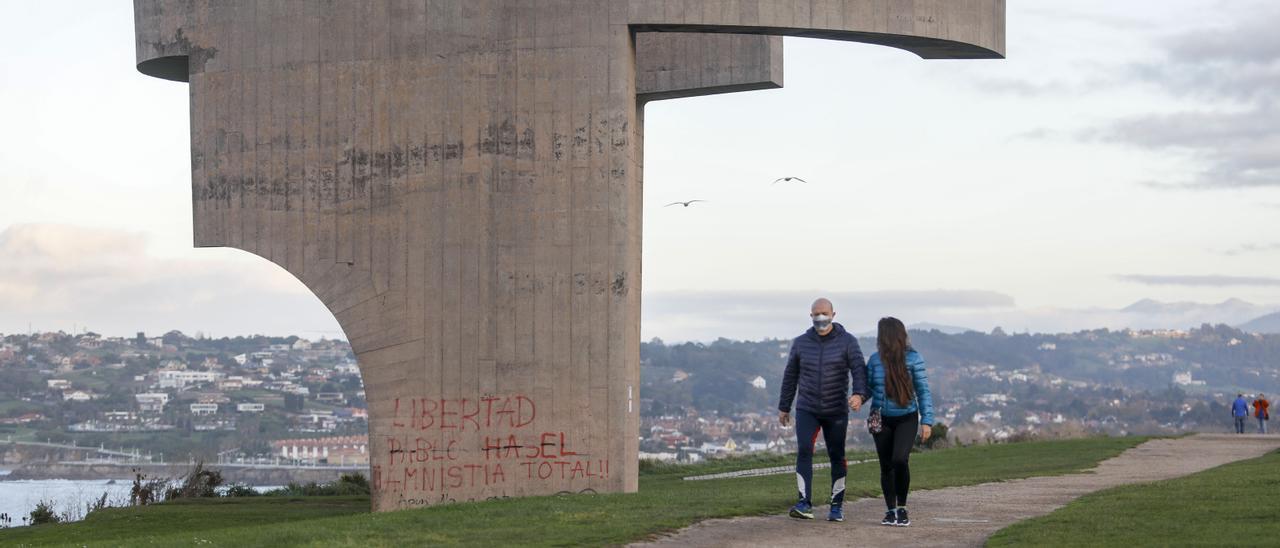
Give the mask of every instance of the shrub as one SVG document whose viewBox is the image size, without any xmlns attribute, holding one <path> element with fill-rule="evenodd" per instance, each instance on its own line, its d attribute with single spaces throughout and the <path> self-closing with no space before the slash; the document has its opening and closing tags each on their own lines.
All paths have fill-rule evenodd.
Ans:
<svg viewBox="0 0 1280 548">
<path fill-rule="evenodd" d="M 1022 431 L 1009 436 L 1005 441 L 1005 443 L 1024 443 L 1026 442 L 1035 441 L 1038 437 L 1036 433 L 1031 431 Z"/>
<path fill-rule="evenodd" d="M 153 478 L 149 479 L 137 469 L 134 469 L 135 477 L 131 490 L 129 504 L 131 506 L 143 506 L 159 502 L 161 502 L 161 496 L 165 488 L 169 484 L 169 480 L 160 478 Z"/>
<path fill-rule="evenodd" d="M 104 492 L 101 497 L 89 503 L 86 503 L 85 517 L 94 512 L 110 507 L 107 500 L 108 496 L 108 492 Z"/>
<path fill-rule="evenodd" d="M 368 495 L 371 491 L 367 478 L 363 474 L 355 473 L 353 474 L 344 474 L 337 480 L 321 484 L 314 482 L 303 484 L 291 482 L 287 486 L 265 493 L 274 496 L 335 496 Z"/>
<path fill-rule="evenodd" d="M 258 496 L 261 494 L 250 486 L 237 483 L 229 486 L 224 495 L 227 497 L 251 497 Z"/>
<path fill-rule="evenodd" d="M 178 486 L 169 488 L 165 493 L 165 500 L 171 500 L 183 498 L 210 498 L 219 496 L 217 489 L 224 483 L 220 471 L 205 469 L 203 461 L 197 461 L 194 466 L 181 481 Z"/>
<path fill-rule="evenodd" d="M 932 434 L 928 441 L 921 442 L 917 442 L 917 446 L 923 449 L 927 449 L 944 448 L 948 446 L 948 441 L 949 429 L 944 423 L 938 422 L 932 426 Z"/>
<path fill-rule="evenodd" d="M 367 495 L 371 493 L 371 489 L 367 478 L 362 473 L 342 474 L 336 484 L 340 495 Z"/>
<path fill-rule="evenodd" d="M 37 505 L 30 513 L 30 525 L 37 525 L 53 523 L 59 523 L 63 520 L 54 510 L 51 502 L 47 502 L 42 500 Z"/>
</svg>

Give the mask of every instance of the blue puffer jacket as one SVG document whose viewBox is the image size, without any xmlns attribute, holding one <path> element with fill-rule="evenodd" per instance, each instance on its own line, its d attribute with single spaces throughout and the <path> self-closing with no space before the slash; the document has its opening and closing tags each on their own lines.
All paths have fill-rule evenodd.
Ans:
<svg viewBox="0 0 1280 548">
<path fill-rule="evenodd" d="M 835 323 L 831 332 L 821 338 L 812 327 L 793 341 L 784 374 L 778 407 L 780 411 L 790 412 L 794 401 L 796 408 L 822 416 L 847 415 L 849 411 L 847 400 L 850 394 L 850 379 L 852 379 L 852 393 L 861 395 L 865 402 L 869 398 L 865 362 L 856 337 L 846 331 L 841 324 Z"/>
<path fill-rule="evenodd" d="M 885 390 L 885 370 L 878 353 L 873 354 L 867 362 L 868 377 L 872 395 L 872 408 L 880 408 L 883 416 L 896 417 L 910 414 L 919 411 L 921 415 L 921 424 L 934 425 L 933 404 L 924 360 L 920 354 L 914 350 L 909 350 L 906 356 L 906 365 L 914 386 L 915 399 L 906 406 L 900 406 L 893 400 L 886 397 Z"/>
</svg>

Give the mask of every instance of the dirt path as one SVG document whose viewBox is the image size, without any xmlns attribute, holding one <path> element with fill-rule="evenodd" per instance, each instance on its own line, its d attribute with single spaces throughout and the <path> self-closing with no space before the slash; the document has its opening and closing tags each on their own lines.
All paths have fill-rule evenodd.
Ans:
<svg viewBox="0 0 1280 548">
<path fill-rule="evenodd" d="M 1280 436 L 1203 434 L 1174 440 L 1153 440 L 1105 461 L 1089 473 L 1043 477 L 911 493 L 909 504 L 913 525 L 905 529 L 878 525 L 885 509 L 881 499 L 861 499 L 847 504 L 844 523 L 825 522 L 826 507 L 814 509 L 817 520 L 798 520 L 786 517 L 782 508 L 777 516 L 708 520 L 646 545 L 715 546 L 886 546 L 981 546 L 994 532 L 1016 522 L 1049 513 L 1080 496 L 1114 486 L 1167 479 L 1190 474 L 1239 460 L 1257 457 L 1280 447 Z"/>
</svg>

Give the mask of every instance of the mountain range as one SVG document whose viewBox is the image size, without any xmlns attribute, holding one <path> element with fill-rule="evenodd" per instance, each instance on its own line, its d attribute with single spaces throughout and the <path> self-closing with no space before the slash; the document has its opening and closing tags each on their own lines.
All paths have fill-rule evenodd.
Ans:
<svg viewBox="0 0 1280 548">
<path fill-rule="evenodd" d="M 1280 305 L 1262 305 L 1235 298 L 1215 303 L 1165 302 L 1147 298 L 1120 308 L 1094 307 L 1018 306 L 1010 296 L 994 292 L 954 291 L 884 292 L 828 294 L 836 304 L 837 321 L 859 336 L 874 332 L 878 318 L 890 315 L 900 318 L 913 330 L 924 331 L 935 329 L 950 335 L 972 330 L 986 333 L 998 326 L 1009 332 L 1066 333 L 1103 328 L 1118 329 L 1190 329 L 1206 324 L 1235 326 L 1249 332 L 1280 333 Z M 643 328 L 645 339 L 656 337 L 672 341 L 708 341 L 723 337 L 736 340 L 795 337 L 809 327 L 808 308 L 815 292 L 760 292 L 725 292 L 647 293 L 644 298 Z"/>
</svg>

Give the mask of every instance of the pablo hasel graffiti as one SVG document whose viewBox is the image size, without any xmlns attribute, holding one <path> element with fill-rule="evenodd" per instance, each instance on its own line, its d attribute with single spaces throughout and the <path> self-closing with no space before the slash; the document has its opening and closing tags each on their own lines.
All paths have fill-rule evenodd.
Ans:
<svg viewBox="0 0 1280 548">
<path fill-rule="evenodd" d="M 607 478 L 610 473 L 610 459 L 597 459 L 574 450 L 576 440 L 562 430 L 547 431 L 537 428 L 537 405 L 532 398 L 522 395 L 486 396 L 476 399 L 396 398 L 393 405 L 392 434 L 383 436 L 384 454 L 371 464 L 373 486 L 381 492 L 399 495 L 399 506 L 422 506 L 456 501 L 448 492 L 458 489 L 493 493 L 488 499 L 506 498 L 515 486 L 554 481 L 558 485 L 583 484 L 570 492 L 595 492 L 587 485 L 591 480 Z"/>
</svg>

